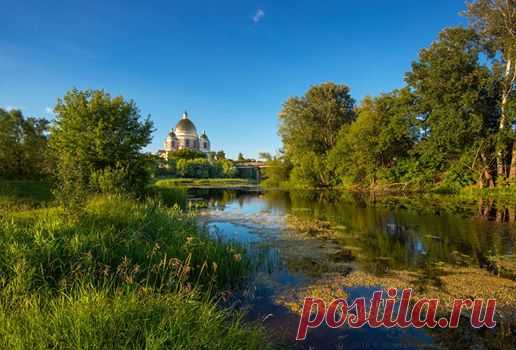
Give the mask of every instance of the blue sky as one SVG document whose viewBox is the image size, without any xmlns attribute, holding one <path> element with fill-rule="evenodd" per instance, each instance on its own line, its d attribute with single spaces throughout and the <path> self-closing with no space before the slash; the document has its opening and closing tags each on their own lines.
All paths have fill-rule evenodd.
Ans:
<svg viewBox="0 0 516 350">
<path fill-rule="evenodd" d="M 21 107 L 25 114 L 51 118 L 49 111 L 59 97 L 72 88 L 103 88 L 112 94 L 134 99 L 144 115 L 150 114 L 156 128 L 153 141 L 147 150 L 154 151 L 160 148 L 168 131 L 175 125 L 184 109 L 188 110 L 199 131 L 206 129 L 214 150 L 224 149 L 229 156 L 235 157 L 238 151 L 255 158 L 260 151 L 274 152 L 282 145 L 277 133 L 277 116 L 283 102 L 290 96 L 302 95 L 311 85 L 327 81 L 347 84 L 357 102 L 367 95 L 376 95 L 402 86 L 404 74 L 416 58 L 420 49 L 429 45 L 442 28 L 466 23 L 459 13 L 465 8 L 463 0 L 401 1 L 388 0 L 282 1 L 207 0 L 171 1 L 54 1 L 0 0 L 3 15 L 0 24 L 0 107 Z"/>
</svg>

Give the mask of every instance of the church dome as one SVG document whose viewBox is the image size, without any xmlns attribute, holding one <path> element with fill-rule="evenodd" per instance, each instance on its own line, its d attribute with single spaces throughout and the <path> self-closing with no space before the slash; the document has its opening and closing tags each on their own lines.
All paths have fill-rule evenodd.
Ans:
<svg viewBox="0 0 516 350">
<path fill-rule="evenodd" d="M 184 112 L 182 118 L 176 125 L 175 132 L 178 134 L 186 134 L 197 135 L 196 127 L 190 119 L 188 119 L 188 115 L 185 111 L 185 114 Z"/>
</svg>

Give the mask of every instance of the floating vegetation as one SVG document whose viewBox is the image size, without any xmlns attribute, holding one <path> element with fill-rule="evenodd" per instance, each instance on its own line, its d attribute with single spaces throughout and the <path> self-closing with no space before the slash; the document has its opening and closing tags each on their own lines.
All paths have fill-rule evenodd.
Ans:
<svg viewBox="0 0 516 350">
<path fill-rule="evenodd" d="M 283 306 L 296 313 L 301 313 L 303 305 L 304 299 L 309 296 L 319 298 L 329 302 L 337 298 L 347 298 L 347 294 L 343 286 L 336 283 L 335 279 L 339 275 L 331 274 L 325 274 L 314 284 L 299 288 L 287 288 L 275 297 L 275 302 Z"/>
</svg>

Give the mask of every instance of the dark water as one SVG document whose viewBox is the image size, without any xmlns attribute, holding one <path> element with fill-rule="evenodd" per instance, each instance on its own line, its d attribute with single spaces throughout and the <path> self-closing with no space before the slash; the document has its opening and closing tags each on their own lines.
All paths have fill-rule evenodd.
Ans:
<svg viewBox="0 0 516 350">
<path fill-rule="evenodd" d="M 515 343 L 516 273 L 514 254 L 516 240 L 515 209 L 487 200 L 463 201 L 442 197 L 397 198 L 389 197 L 365 197 L 357 195 L 319 192 L 270 192 L 227 190 L 192 190 L 193 203 L 200 204 L 199 218 L 214 235 L 239 242 L 245 246 L 256 268 L 248 283 L 238 294 L 238 306 L 247 312 L 247 321 L 264 323 L 272 343 L 286 348 L 313 349 L 425 349 L 513 348 Z M 347 298 L 349 302 L 358 297 L 364 296 L 369 299 L 375 290 L 384 290 L 388 287 L 411 287 L 422 296 L 440 297 L 497 298 L 500 321 L 495 329 L 473 330 L 465 319 L 457 330 L 443 329 L 390 328 L 332 329 L 325 327 L 309 330 L 307 339 L 301 343 L 295 341 L 302 301 L 307 296 L 321 297 L 328 302 L 337 297 Z"/>
</svg>

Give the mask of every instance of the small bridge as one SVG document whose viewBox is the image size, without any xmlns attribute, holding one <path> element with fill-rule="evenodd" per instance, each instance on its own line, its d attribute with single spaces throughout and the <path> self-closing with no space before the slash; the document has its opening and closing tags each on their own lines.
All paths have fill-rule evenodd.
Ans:
<svg viewBox="0 0 516 350">
<path fill-rule="evenodd" d="M 240 178 L 254 179 L 258 184 L 261 180 L 262 176 L 262 169 L 269 167 L 271 167 L 264 162 L 257 161 L 253 162 L 243 162 L 235 164 L 235 165 L 238 170 Z"/>
</svg>

